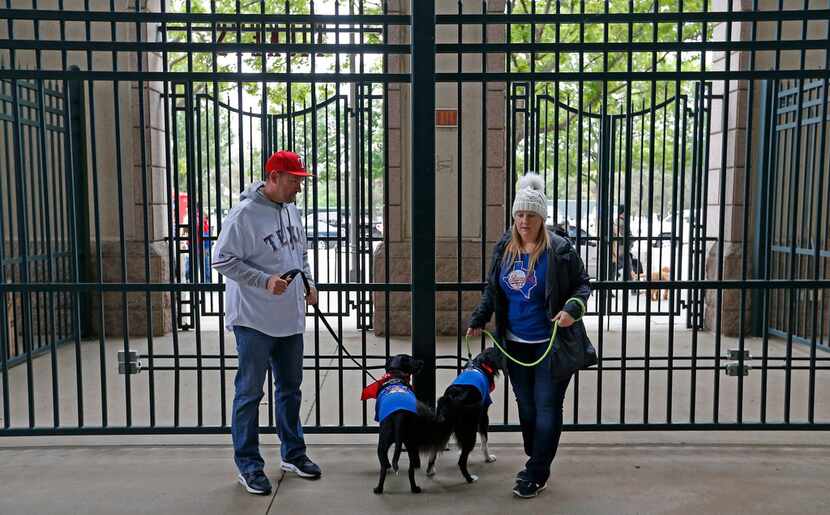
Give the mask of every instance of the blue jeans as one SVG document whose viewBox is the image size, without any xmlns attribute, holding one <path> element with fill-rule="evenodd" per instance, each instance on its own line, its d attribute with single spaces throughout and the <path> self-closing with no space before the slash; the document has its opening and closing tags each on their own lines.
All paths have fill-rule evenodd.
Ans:
<svg viewBox="0 0 830 515">
<path fill-rule="evenodd" d="M 299 334 L 285 337 L 272 337 L 248 327 L 234 326 L 239 365 L 235 380 L 235 391 L 232 416 L 232 434 L 235 462 L 240 472 L 245 473 L 263 470 L 264 461 L 259 451 L 259 404 L 264 395 L 263 386 L 268 366 L 272 369 L 275 385 L 277 429 L 281 442 L 281 456 L 284 461 L 291 461 L 307 455 L 300 415 L 303 354 L 303 335 Z"/>
<path fill-rule="evenodd" d="M 204 271 L 203 282 L 210 283 L 212 275 L 211 274 L 212 270 L 211 266 L 212 256 L 212 240 L 203 239 L 203 269 Z"/>
<path fill-rule="evenodd" d="M 550 475 L 550 467 L 556 453 L 560 438 L 563 420 L 563 401 L 571 377 L 555 382 L 552 373 L 552 351 L 541 363 L 534 367 L 523 367 L 508 360 L 508 373 L 517 401 L 525 453 L 529 458 L 525 465 L 530 479 L 540 483 L 546 482 Z M 507 351 L 520 361 L 531 362 L 539 358 L 548 347 L 548 343 L 530 344 L 507 341 Z"/>
</svg>

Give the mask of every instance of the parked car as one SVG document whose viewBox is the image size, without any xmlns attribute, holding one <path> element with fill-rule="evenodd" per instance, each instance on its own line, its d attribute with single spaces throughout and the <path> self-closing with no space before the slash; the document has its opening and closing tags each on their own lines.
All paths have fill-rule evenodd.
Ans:
<svg viewBox="0 0 830 515">
<path fill-rule="evenodd" d="M 322 227 L 326 226 L 328 230 L 333 232 L 339 236 L 341 242 L 345 242 L 348 239 L 352 221 L 348 217 L 346 213 L 339 213 L 332 211 L 319 210 L 316 214 L 316 222 L 318 225 L 318 231 L 323 232 Z M 376 241 L 383 239 L 383 225 L 382 220 L 371 221 L 367 216 L 364 216 L 358 237 L 363 238 L 369 238 Z M 308 213 L 305 218 L 307 233 L 310 238 L 315 222 L 315 213 Z M 331 239 L 335 240 L 338 238 L 334 237 Z"/>
<path fill-rule="evenodd" d="M 569 224 L 566 231 L 564 222 L 554 226 L 552 225 L 547 225 L 548 229 L 561 236 L 568 238 L 575 246 L 577 242 L 577 231 L 579 231 L 579 244 L 594 247 L 598 246 L 595 237 L 591 236 L 585 229 L 578 229 L 574 224 Z"/>
<path fill-rule="evenodd" d="M 305 228 L 307 239 L 307 244 L 308 248 L 314 248 L 316 242 L 318 248 L 334 248 L 338 243 L 339 231 L 337 227 L 330 225 L 323 220 L 316 220 L 316 237 L 315 234 L 315 227 L 314 220 L 307 219 Z"/>
</svg>

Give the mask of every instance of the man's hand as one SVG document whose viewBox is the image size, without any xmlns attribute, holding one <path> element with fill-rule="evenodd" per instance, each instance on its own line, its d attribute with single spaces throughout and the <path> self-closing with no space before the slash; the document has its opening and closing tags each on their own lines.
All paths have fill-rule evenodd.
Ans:
<svg viewBox="0 0 830 515">
<path fill-rule="evenodd" d="M 318 299 L 318 293 L 316 289 L 317 288 L 311 287 L 308 292 L 306 296 L 306 300 L 309 305 L 317 305 Z"/>
<path fill-rule="evenodd" d="M 554 322 L 559 322 L 559 327 L 568 327 L 574 324 L 575 320 L 570 314 L 565 311 L 561 311 L 551 320 Z"/>
<path fill-rule="evenodd" d="M 273 274 L 268 280 L 266 288 L 269 292 L 276 295 L 280 295 L 286 291 L 290 283 L 291 282 L 281 278 L 279 274 Z"/>
<path fill-rule="evenodd" d="M 477 337 L 481 336 L 482 332 L 482 328 L 477 328 L 469 327 L 466 334 L 471 337 Z"/>
</svg>

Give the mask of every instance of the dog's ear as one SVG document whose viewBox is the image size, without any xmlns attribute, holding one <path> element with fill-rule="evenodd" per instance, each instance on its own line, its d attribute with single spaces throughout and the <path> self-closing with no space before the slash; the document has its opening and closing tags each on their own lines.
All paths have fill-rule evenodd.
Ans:
<svg viewBox="0 0 830 515">
<path fill-rule="evenodd" d="M 424 364 L 423 360 L 413 358 L 412 361 L 412 375 L 416 375 L 420 373 L 422 369 Z"/>
<path fill-rule="evenodd" d="M 489 347 L 482 353 L 484 359 L 493 367 L 496 374 L 501 370 L 506 370 L 506 362 L 504 357 L 502 353 L 497 348 L 493 347 Z"/>
<path fill-rule="evenodd" d="M 386 371 L 388 372 L 392 370 L 405 370 L 405 366 L 410 358 L 406 355 L 393 355 L 388 357 L 386 363 Z"/>
<path fill-rule="evenodd" d="M 506 371 L 507 367 L 507 362 L 506 358 L 502 353 L 501 351 L 497 351 L 495 359 L 498 366 L 499 370 Z"/>
</svg>

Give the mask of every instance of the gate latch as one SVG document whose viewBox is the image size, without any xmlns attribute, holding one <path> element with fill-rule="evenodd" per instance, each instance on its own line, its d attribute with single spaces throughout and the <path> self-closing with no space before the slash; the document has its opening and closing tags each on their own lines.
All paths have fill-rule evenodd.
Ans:
<svg viewBox="0 0 830 515">
<path fill-rule="evenodd" d="M 728 359 L 732 361 L 726 362 L 725 371 L 727 376 L 748 376 L 752 368 L 750 361 L 752 358 L 750 351 L 747 349 L 728 349 Z M 741 359 L 743 360 L 743 364 L 741 364 Z"/>
<path fill-rule="evenodd" d="M 142 363 L 138 359 L 138 355 L 136 351 L 118 351 L 118 370 L 119 374 L 138 374 L 142 368 Z"/>
<path fill-rule="evenodd" d="M 743 359 L 746 361 L 752 359 L 751 353 L 749 349 L 743 349 L 743 352 L 739 349 L 728 349 L 729 360 L 737 360 L 741 359 L 741 354 L 743 354 Z"/>
</svg>

